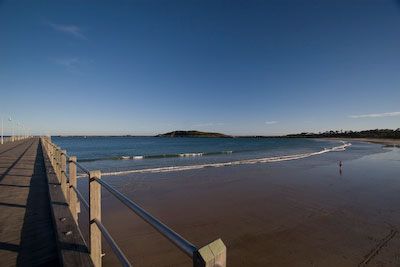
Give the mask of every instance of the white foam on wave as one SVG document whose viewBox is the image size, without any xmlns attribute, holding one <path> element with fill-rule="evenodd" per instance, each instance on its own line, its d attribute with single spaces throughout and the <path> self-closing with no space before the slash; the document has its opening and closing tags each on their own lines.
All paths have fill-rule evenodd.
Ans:
<svg viewBox="0 0 400 267">
<path fill-rule="evenodd" d="M 178 171 L 193 170 L 207 168 L 212 167 L 216 168 L 220 167 L 242 165 L 248 164 L 265 163 L 286 161 L 307 158 L 313 156 L 319 155 L 330 152 L 334 152 L 345 151 L 347 147 L 351 146 L 351 143 L 345 143 L 344 141 L 340 141 L 343 143 L 342 145 L 330 148 L 325 148 L 321 151 L 305 153 L 288 155 L 284 156 L 278 156 L 261 158 L 242 160 L 220 163 L 214 163 L 193 165 L 181 166 L 174 166 L 153 168 L 133 170 L 122 171 L 112 172 L 108 172 L 102 173 L 102 176 L 111 176 L 124 175 L 136 173 L 154 173 L 171 172 Z M 194 153 L 197 154 L 202 154 L 200 153 Z M 78 177 L 83 177 L 82 175 Z"/>
<path fill-rule="evenodd" d="M 133 159 L 134 160 L 142 159 L 145 157 L 143 156 L 131 156 L 133 157 L 129 156 L 121 156 L 120 159 L 125 160 Z"/>
<path fill-rule="evenodd" d="M 190 157 L 203 156 L 203 153 L 182 153 L 178 155 L 181 157 Z"/>
</svg>

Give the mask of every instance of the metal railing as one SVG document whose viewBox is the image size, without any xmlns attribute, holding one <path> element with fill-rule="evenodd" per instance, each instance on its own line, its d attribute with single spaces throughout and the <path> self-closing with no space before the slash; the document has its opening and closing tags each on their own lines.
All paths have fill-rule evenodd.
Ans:
<svg viewBox="0 0 400 267">
<path fill-rule="evenodd" d="M 80 202 L 89 212 L 89 233 L 90 255 L 94 265 L 98 267 L 102 265 L 102 236 L 104 237 L 119 260 L 122 266 L 132 266 L 124 254 L 101 221 L 101 186 L 106 189 L 132 211 L 151 226 L 192 259 L 194 267 L 226 267 L 226 247 L 220 238 L 199 249 L 141 207 L 106 182 L 101 179 L 101 172 L 98 170 L 94 171 L 90 171 L 77 162 L 76 156 L 68 156 L 66 151 L 61 149 L 51 142 L 50 138 L 46 137 L 42 137 L 42 144 L 45 147 L 56 174 L 60 181 L 62 190 L 70 208 L 70 210 L 76 223 L 78 224 L 78 214 L 80 211 Z M 77 187 L 76 167 L 89 176 L 89 204 L 79 191 Z M 66 166 L 68 161 L 68 176 Z"/>
</svg>

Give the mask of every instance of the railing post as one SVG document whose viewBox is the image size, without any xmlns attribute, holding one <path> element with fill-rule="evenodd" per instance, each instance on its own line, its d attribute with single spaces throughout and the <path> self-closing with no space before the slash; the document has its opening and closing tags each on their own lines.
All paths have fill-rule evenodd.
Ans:
<svg viewBox="0 0 400 267">
<path fill-rule="evenodd" d="M 52 160 L 52 164 L 54 168 L 55 166 L 55 153 L 56 153 L 54 145 L 52 145 L 51 148 Z"/>
<path fill-rule="evenodd" d="M 54 162 L 55 153 L 54 146 L 50 146 L 51 156 L 51 161 L 53 168 L 55 165 L 55 160 Z"/>
<path fill-rule="evenodd" d="M 69 159 L 69 168 L 68 166 L 69 172 L 69 177 L 70 181 L 69 184 L 69 203 L 72 215 L 76 222 L 78 221 L 78 209 L 77 211 L 78 199 L 76 193 L 73 188 L 77 189 L 76 165 L 76 156 L 70 156 Z"/>
<path fill-rule="evenodd" d="M 56 157 L 57 165 L 57 173 L 60 184 L 61 182 L 61 151 L 60 147 L 57 146 L 56 149 L 57 152 L 56 153 L 57 159 Z"/>
<path fill-rule="evenodd" d="M 48 155 L 50 159 L 50 153 L 49 144 L 46 138 L 44 136 L 43 141 L 44 144 L 46 149 L 46 152 Z"/>
<path fill-rule="evenodd" d="M 90 247 L 90 252 L 92 261 L 95 267 L 102 267 L 101 253 L 102 255 L 102 244 L 101 231 L 93 220 L 96 219 L 101 222 L 101 185 L 94 179 L 101 179 L 101 173 L 98 169 L 97 171 L 90 171 L 89 178 L 89 207 L 90 225 L 89 229 Z"/>
<path fill-rule="evenodd" d="M 54 166 L 57 177 L 57 179 L 59 179 L 58 172 L 58 149 L 56 146 L 53 148 L 54 152 L 53 156 L 54 162 Z"/>
<path fill-rule="evenodd" d="M 54 165 L 55 171 L 57 178 L 58 182 L 59 180 L 59 170 L 58 155 L 58 148 L 56 147 L 54 147 Z"/>
<path fill-rule="evenodd" d="M 61 184 L 61 148 L 59 147 L 57 147 L 57 159 L 58 169 L 57 167 L 58 173 L 58 178 Z"/>
<path fill-rule="evenodd" d="M 48 153 L 50 160 L 50 161 L 53 165 L 52 150 L 52 145 L 51 147 L 50 143 L 46 142 L 48 149 Z"/>
<path fill-rule="evenodd" d="M 68 182 L 66 174 L 66 150 L 61 150 L 60 153 L 61 165 L 60 163 L 61 171 L 60 169 L 61 177 L 61 187 L 64 195 L 66 199 L 67 203 L 69 203 L 69 196 L 68 192 L 67 192 L 69 188 L 68 186 Z"/>
<path fill-rule="evenodd" d="M 193 266 L 196 267 L 226 267 L 226 247 L 220 238 L 201 248 L 194 252 L 193 259 Z"/>
</svg>

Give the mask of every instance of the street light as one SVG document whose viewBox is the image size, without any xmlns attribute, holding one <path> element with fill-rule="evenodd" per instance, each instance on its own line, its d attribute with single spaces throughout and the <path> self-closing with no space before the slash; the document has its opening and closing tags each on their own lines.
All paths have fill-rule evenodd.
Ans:
<svg viewBox="0 0 400 267">
<path fill-rule="evenodd" d="M 20 129 L 19 129 L 21 125 L 19 122 L 17 122 L 16 133 L 17 140 L 18 140 L 22 139 L 20 137 Z"/>
<path fill-rule="evenodd" d="M 12 131 L 11 140 L 13 143 L 14 141 L 14 128 L 12 123 L 12 119 L 10 116 L 9 119 L 8 119 L 11 124 Z"/>
</svg>

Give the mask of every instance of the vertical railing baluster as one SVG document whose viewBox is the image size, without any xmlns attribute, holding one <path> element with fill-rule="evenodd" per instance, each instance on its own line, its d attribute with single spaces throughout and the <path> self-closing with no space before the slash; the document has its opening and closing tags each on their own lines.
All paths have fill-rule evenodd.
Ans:
<svg viewBox="0 0 400 267">
<path fill-rule="evenodd" d="M 77 160 L 76 156 L 70 156 L 69 159 L 69 168 L 68 166 L 69 172 L 69 177 L 70 181 L 69 186 L 69 201 L 70 207 L 73 217 L 77 223 L 78 220 L 78 212 L 77 208 L 78 204 L 78 199 L 76 193 L 73 188 L 77 189 L 76 165 L 76 160 Z"/>
<path fill-rule="evenodd" d="M 56 153 L 54 145 L 52 145 L 51 147 L 52 159 L 51 157 L 52 162 L 52 166 L 55 167 L 55 153 Z"/>
<path fill-rule="evenodd" d="M 90 171 L 89 178 L 89 214 L 90 224 L 89 228 L 90 248 L 90 252 L 92 261 L 95 267 L 102 267 L 101 253 L 102 247 L 101 240 L 102 242 L 101 236 L 101 232 L 94 220 L 96 219 L 101 222 L 101 185 L 95 179 L 101 179 L 101 172 L 98 170 L 95 171 Z"/>
<path fill-rule="evenodd" d="M 55 147 L 54 150 L 54 165 L 56 174 L 58 181 L 60 181 L 59 174 L 59 151 L 58 147 Z"/>
<path fill-rule="evenodd" d="M 59 174 L 58 165 L 59 167 L 58 160 L 58 148 L 56 147 L 54 147 L 54 163 L 55 171 L 57 178 L 58 182 L 59 180 Z"/>
<path fill-rule="evenodd" d="M 53 167 L 54 167 L 54 147 L 51 145 L 49 145 L 50 155 L 50 160 Z"/>
<path fill-rule="evenodd" d="M 67 157 L 66 154 L 66 150 L 61 150 L 60 153 L 60 160 L 61 160 L 60 164 L 61 170 L 60 169 L 61 177 L 61 187 L 67 203 L 69 203 L 69 196 L 67 191 L 68 189 L 68 181 L 66 173 L 66 161 Z"/>
<path fill-rule="evenodd" d="M 58 177 L 61 184 L 61 148 L 59 147 L 57 147 L 57 155 L 58 171 Z"/>
<path fill-rule="evenodd" d="M 54 150 L 53 146 L 49 145 L 49 152 L 50 156 L 49 154 L 51 164 L 53 165 L 51 166 L 54 166 L 54 162 L 53 157 L 54 153 L 53 148 Z"/>
</svg>

